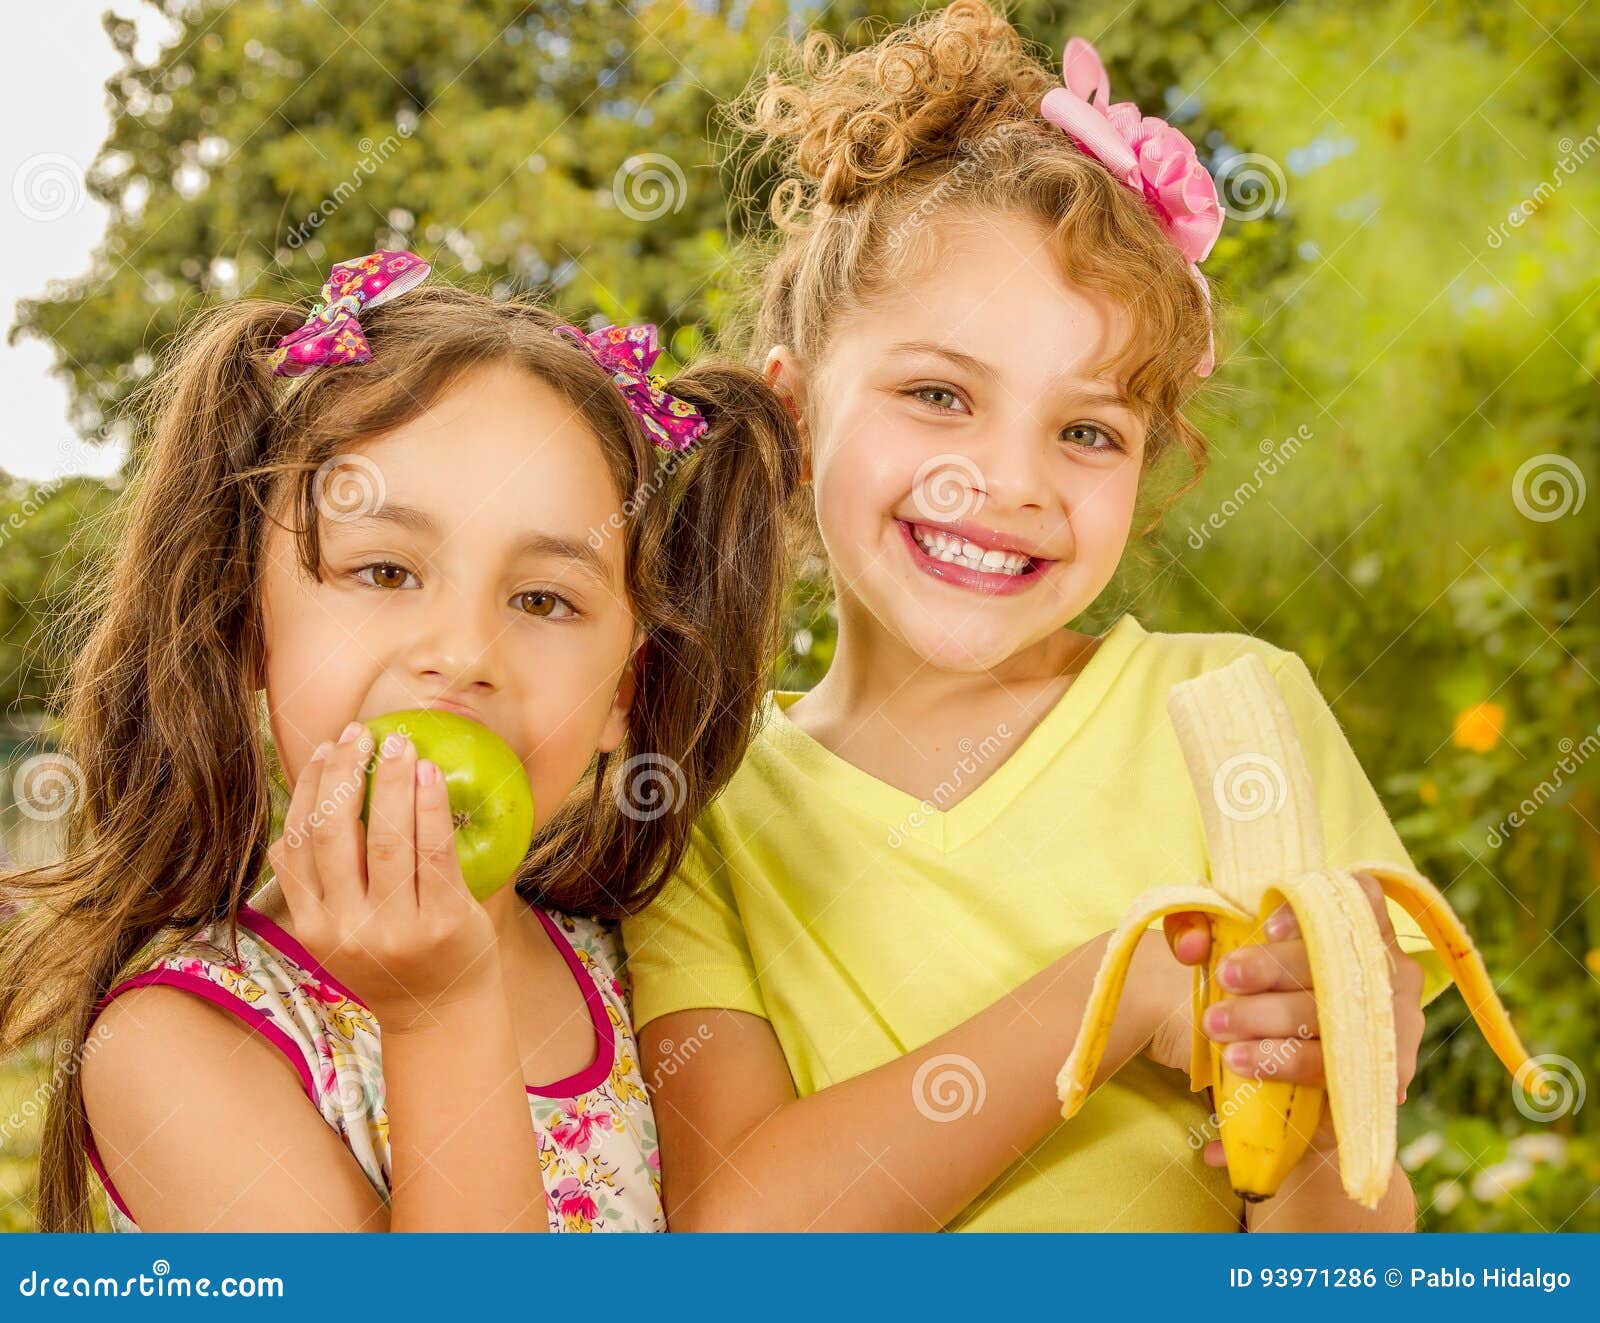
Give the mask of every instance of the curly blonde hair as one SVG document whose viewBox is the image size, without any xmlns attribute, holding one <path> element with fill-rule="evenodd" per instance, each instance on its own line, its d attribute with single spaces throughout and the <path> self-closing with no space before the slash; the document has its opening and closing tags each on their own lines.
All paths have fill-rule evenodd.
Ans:
<svg viewBox="0 0 1600 1323">
<path fill-rule="evenodd" d="M 816 31 L 780 48 L 770 68 L 723 109 L 726 154 L 737 175 L 735 192 L 751 225 L 742 252 L 743 298 L 727 325 L 730 347 L 759 359 L 772 345 L 786 344 L 808 370 L 822 364 L 833 328 L 930 262 L 940 234 L 1002 212 L 1033 218 L 1049 231 L 1052 250 L 1066 281 L 1111 297 L 1127 313 L 1128 335 L 1100 370 L 1112 372 L 1146 423 L 1145 470 L 1177 446 L 1188 455 L 1194 473 L 1158 507 L 1141 534 L 1153 531 L 1172 504 L 1199 481 L 1209 463 L 1206 438 L 1181 412 L 1200 384 L 1194 371 L 1209 343 L 1213 318 L 1182 254 L 1165 235 L 1147 204 L 1039 114 L 1040 99 L 1061 80 L 987 0 L 956 0 L 846 54 L 832 35 Z M 764 219 L 755 200 L 770 188 Z"/>
</svg>

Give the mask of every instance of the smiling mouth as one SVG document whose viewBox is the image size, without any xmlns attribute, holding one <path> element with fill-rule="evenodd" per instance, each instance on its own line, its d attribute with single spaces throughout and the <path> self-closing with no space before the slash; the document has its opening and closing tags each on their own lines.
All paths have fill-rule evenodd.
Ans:
<svg viewBox="0 0 1600 1323">
<path fill-rule="evenodd" d="M 940 526 L 915 523 L 896 518 L 917 565 L 933 577 L 954 585 L 991 593 L 1006 593 L 1018 591 L 1037 582 L 1055 561 L 1006 548 L 989 547 Z"/>
<path fill-rule="evenodd" d="M 1034 562 L 1032 557 L 1017 552 L 987 548 L 968 539 L 926 525 L 910 524 L 910 530 L 919 547 L 932 559 L 945 563 L 961 565 L 973 569 L 1012 577 L 1026 573 Z"/>
</svg>

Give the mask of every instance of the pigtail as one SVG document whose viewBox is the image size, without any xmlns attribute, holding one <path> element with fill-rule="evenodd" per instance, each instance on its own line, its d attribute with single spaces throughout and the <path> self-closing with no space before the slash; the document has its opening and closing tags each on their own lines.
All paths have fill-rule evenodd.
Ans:
<svg viewBox="0 0 1600 1323">
<path fill-rule="evenodd" d="M 37 1225 L 42 1231 L 89 1230 L 84 1111 L 79 1068 L 96 1005 L 129 962 L 169 927 L 178 940 L 218 917 L 231 918 L 264 862 L 270 817 L 269 776 L 256 693 L 262 653 L 253 604 L 254 557 L 261 517 L 254 473 L 268 444 L 276 382 L 264 360 L 270 343 L 299 324 L 301 313 L 283 303 L 245 302 L 210 311 L 182 339 L 144 400 L 151 424 L 134 459 L 137 471 L 120 503 L 118 535 L 81 584 L 80 607 L 66 625 L 72 662 L 59 700 L 64 735 L 57 765 L 73 781 L 62 861 L 5 875 L 2 887 L 20 907 L 0 928 L 0 1047 L 9 1050 L 47 1033 L 55 1037 L 54 1068 L 41 1155 Z"/>
<path fill-rule="evenodd" d="M 612 919 L 645 906 L 679 864 L 695 820 L 728 782 L 746 752 L 761 699 L 772 679 L 782 631 L 790 532 L 796 522 L 801 454 L 796 421 L 756 370 L 722 362 L 696 366 L 668 383 L 669 392 L 699 408 L 710 426 L 689 452 L 665 456 L 634 501 L 635 611 L 648 630 L 634 661 L 636 683 L 625 742 L 615 753 L 598 756 L 588 786 L 588 805 L 551 824 L 546 840 L 526 889 L 549 904 Z"/>
<path fill-rule="evenodd" d="M 641 702 L 635 702 L 631 738 L 637 749 L 680 750 L 685 779 L 696 788 L 690 821 L 728 780 L 744 756 L 752 717 L 770 683 L 781 640 L 790 545 L 799 487 L 801 452 L 795 417 L 754 369 L 710 363 L 675 379 L 670 390 L 701 409 L 711 425 L 693 465 L 686 468 L 660 558 L 666 608 L 649 637 L 640 669 Z"/>
</svg>

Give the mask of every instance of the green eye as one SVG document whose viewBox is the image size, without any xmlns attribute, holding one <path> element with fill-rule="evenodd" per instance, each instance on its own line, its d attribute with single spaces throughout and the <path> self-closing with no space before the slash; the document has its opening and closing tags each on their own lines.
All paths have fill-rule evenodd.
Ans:
<svg viewBox="0 0 1600 1323">
<path fill-rule="evenodd" d="M 1096 425 L 1088 424 L 1079 424 L 1066 429 L 1065 434 L 1069 439 L 1091 451 L 1121 451 L 1125 448 L 1119 443 L 1115 436 L 1105 429 Z M 1087 443 L 1080 439 L 1086 434 L 1091 439 L 1096 436 L 1103 438 L 1106 444 L 1098 445 Z"/>
<path fill-rule="evenodd" d="M 956 392 L 946 387 L 938 386 L 926 386 L 917 388 L 910 393 L 916 398 L 933 406 L 937 411 L 948 412 L 958 411 L 955 407 L 959 402 L 959 397 Z M 943 402 L 928 398 L 930 397 L 943 397 Z"/>
</svg>

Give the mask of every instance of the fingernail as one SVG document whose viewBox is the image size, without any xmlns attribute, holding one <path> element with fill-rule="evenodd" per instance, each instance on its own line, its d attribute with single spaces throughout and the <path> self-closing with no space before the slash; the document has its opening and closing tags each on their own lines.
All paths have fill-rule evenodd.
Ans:
<svg viewBox="0 0 1600 1323">
<path fill-rule="evenodd" d="M 1217 973 L 1218 979 L 1225 987 L 1234 988 L 1242 987 L 1244 981 L 1242 970 L 1233 958 L 1229 957 L 1219 964 Z"/>
<path fill-rule="evenodd" d="M 344 744 L 352 742 L 365 729 L 361 722 L 352 721 L 344 728 L 337 743 Z"/>
<path fill-rule="evenodd" d="M 426 759 L 420 759 L 416 766 L 416 778 L 419 785 L 432 785 L 437 783 L 439 776 L 439 771 L 436 764 Z"/>
<path fill-rule="evenodd" d="M 409 738 L 397 731 L 391 733 L 386 736 L 381 747 L 381 756 L 385 758 L 393 758 L 401 755 L 410 743 Z"/>
<path fill-rule="evenodd" d="M 1274 940 L 1281 940 L 1291 935 L 1296 929 L 1296 921 L 1292 912 L 1284 911 L 1279 911 L 1270 916 L 1265 926 L 1266 934 Z"/>
<path fill-rule="evenodd" d="M 1237 1070 L 1247 1067 L 1250 1062 L 1251 1056 L 1249 1047 L 1244 1044 L 1235 1044 L 1225 1049 L 1223 1056 L 1226 1065 Z"/>
<path fill-rule="evenodd" d="M 309 761 L 316 762 L 323 760 L 333 745 L 328 741 L 323 741 L 316 746 L 310 757 Z"/>
<path fill-rule="evenodd" d="M 1203 1016 L 1203 1028 L 1209 1033 L 1215 1033 L 1227 1031 L 1229 1017 L 1227 1009 L 1219 1004 L 1207 1009 Z"/>
</svg>

